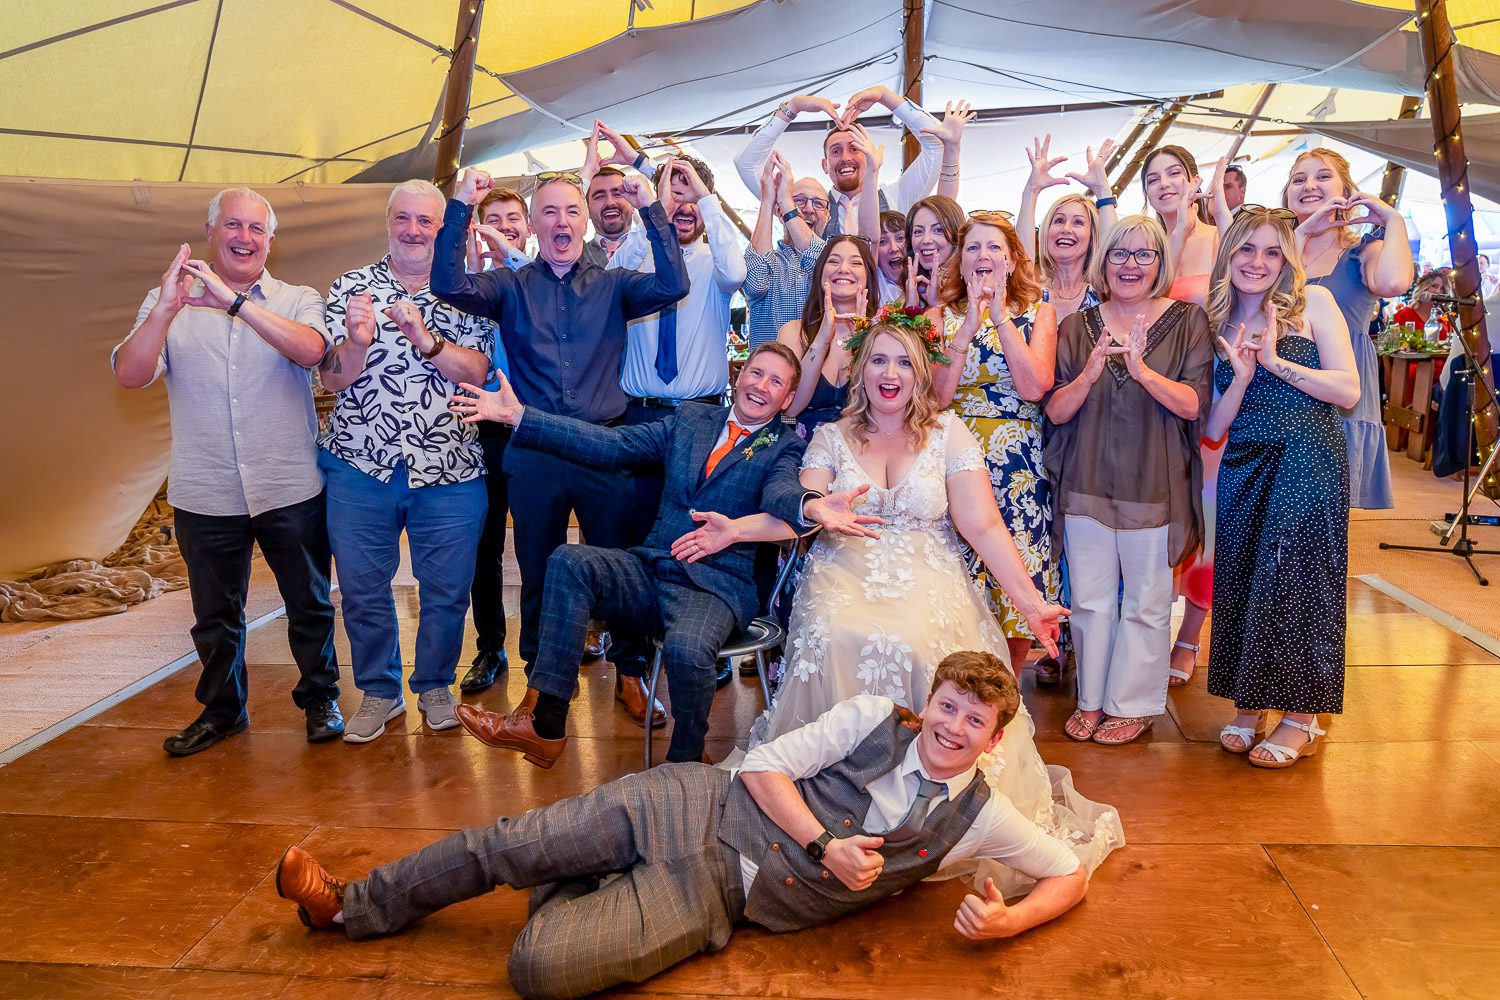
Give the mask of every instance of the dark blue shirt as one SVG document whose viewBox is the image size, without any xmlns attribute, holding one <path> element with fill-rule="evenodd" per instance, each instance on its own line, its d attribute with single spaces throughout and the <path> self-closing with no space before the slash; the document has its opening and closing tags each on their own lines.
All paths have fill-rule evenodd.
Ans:
<svg viewBox="0 0 1500 1000">
<path fill-rule="evenodd" d="M 540 258 L 513 272 L 505 268 L 470 274 L 465 267 L 465 242 L 471 209 L 459 200 L 449 200 L 436 244 L 430 286 L 438 298 L 466 312 L 496 320 L 508 359 L 510 380 L 522 404 L 597 424 L 622 416 L 627 402 L 619 381 L 627 335 L 627 321 L 654 313 L 688 295 L 689 281 L 677 236 L 659 202 L 640 211 L 655 263 L 654 274 L 604 269 L 582 258 L 561 278 Z"/>
</svg>

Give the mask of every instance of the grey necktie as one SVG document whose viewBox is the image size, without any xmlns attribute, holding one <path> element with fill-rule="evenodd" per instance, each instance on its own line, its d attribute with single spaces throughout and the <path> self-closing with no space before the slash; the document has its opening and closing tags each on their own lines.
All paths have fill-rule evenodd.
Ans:
<svg viewBox="0 0 1500 1000">
<path fill-rule="evenodd" d="M 931 780 L 918 774 L 919 787 L 917 794 L 908 811 L 896 827 L 883 835 L 887 843 L 902 841 L 908 839 L 922 829 L 931 803 L 945 795 L 946 787 L 943 783 Z"/>
<path fill-rule="evenodd" d="M 830 216 L 825 226 L 823 235 L 827 239 L 843 234 L 842 223 L 842 203 L 835 197 L 830 197 Z"/>
</svg>

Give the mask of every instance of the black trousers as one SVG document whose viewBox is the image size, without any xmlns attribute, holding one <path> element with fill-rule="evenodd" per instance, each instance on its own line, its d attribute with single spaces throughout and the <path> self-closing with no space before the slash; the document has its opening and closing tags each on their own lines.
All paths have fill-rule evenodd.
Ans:
<svg viewBox="0 0 1500 1000">
<path fill-rule="evenodd" d="M 515 555 L 521 572 L 521 600 L 519 650 L 528 670 L 537 657 L 543 593 L 548 557 L 566 542 L 570 514 L 576 514 L 582 536 L 591 546 L 626 549 L 643 541 L 633 534 L 635 521 L 632 507 L 633 485 L 629 471 L 598 469 L 511 442 L 507 445 L 503 461 L 514 532 Z M 620 675 L 645 676 L 648 640 L 644 637 L 620 636 L 611 657 Z"/>
<path fill-rule="evenodd" d="M 511 433 L 509 427 L 482 421 L 479 425 L 479 442 L 484 452 L 489 505 L 477 552 L 474 578 L 471 588 L 471 613 L 477 633 L 477 647 L 480 652 L 504 652 L 506 631 L 503 583 L 503 561 L 507 519 L 509 511 L 507 481 L 502 469 L 504 453 Z"/>
<path fill-rule="evenodd" d="M 338 669 L 333 640 L 334 614 L 330 598 L 330 547 L 327 533 L 324 492 L 308 500 L 253 516 L 211 516 L 175 509 L 175 526 L 180 550 L 186 566 L 195 619 L 191 634 L 203 667 L 195 697 L 203 706 L 199 719 L 227 727 L 246 717 L 248 687 L 244 651 L 246 631 L 245 610 L 254 544 L 258 543 L 285 602 L 291 651 L 302 675 L 291 696 L 299 709 L 338 696 Z"/>
</svg>

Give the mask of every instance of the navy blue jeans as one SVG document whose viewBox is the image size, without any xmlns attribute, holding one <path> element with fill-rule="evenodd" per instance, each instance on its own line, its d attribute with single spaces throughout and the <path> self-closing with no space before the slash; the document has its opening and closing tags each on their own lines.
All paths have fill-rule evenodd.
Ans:
<svg viewBox="0 0 1500 1000">
<path fill-rule="evenodd" d="M 233 725 L 247 716 L 247 679 L 244 651 L 246 629 L 245 610 L 254 544 L 258 542 L 285 604 L 290 649 L 302 675 L 291 696 L 299 708 L 338 698 L 338 667 L 333 642 L 334 614 L 330 599 L 330 552 L 324 508 L 323 492 L 311 499 L 256 515 L 212 516 L 176 509 L 175 531 L 187 571 L 195 621 L 191 634 L 203 668 L 195 695 L 203 707 L 200 720 L 223 726 Z"/>
<path fill-rule="evenodd" d="M 486 484 L 478 478 L 463 483 L 410 488 L 404 463 L 397 466 L 389 483 L 383 483 L 321 449 L 318 461 L 327 478 L 328 532 L 338 573 L 344 621 L 351 645 L 355 684 L 365 694 L 390 700 L 401 695 L 402 664 L 392 582 L 400 561 L 400 532 L 406 531 L 420 598 L 415 665 L 409 685 L 414 695 L 452 684 L 461 648 L 478 543 L 487 510 Z"/>
</svg>

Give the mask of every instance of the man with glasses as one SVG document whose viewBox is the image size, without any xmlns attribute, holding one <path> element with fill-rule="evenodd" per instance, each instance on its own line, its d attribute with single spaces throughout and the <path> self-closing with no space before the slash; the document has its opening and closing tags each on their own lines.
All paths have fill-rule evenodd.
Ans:
<svg viewBox="0 0 1500 1000">
<path fill-rule="evenodd" d="M 664 207 L 655 202 L 645 179 L 628 179 L 624 188 L 644 224 L 654 267 L 653 273 L 602 268 L 582 258 L 588 211 L 581 179 L 573 173 L 541 173 L 531 203 L 531 228 L 538 241 L 538 259 L 514 272 L 504 268 L 471 275 L 464 267 L 463 252 L 469 212 L 494 185 L 488 172 L 464 170 L 437 237 L 432 286 L 438 297 L 464 311 L 497 320 L 510 366 L 510 382 L 523 404 L 610 427 L 623 421 L 627 401 L 618 381 L 629 320 L 655 313 L 685 297 L 690 286 L 680 244 Z M 519 651 L 529 668 L 536 657 L 546 559 L 566 541 L 570 515 L 576 513 L 580 529 L 592 545 L 618 549 L 633 544 L 634 518 L 620 498 L 633 490 L 628 472 L 586 466 L 512 442 L 504 456 L 517 560 L 522 576 Z M 636 718 L 646 717 L 645 689 L 640 677 L 621 677 L 616 694 Z M 644 650 L 615 658 L 619 668 L 643 670 Z"/>
<path fill-rule="evenodd" d="M 792 182 L 790 167 L 780 153 L 773 153 L 762 168 L 759 188 L 760 208 L 750 244 L 744 252 L 745 276 L 743 290 L 748 306 L 748 342 L 751 350 L 776 339 L 780 326 L 800 316 L 810 288 L 812 272 L 826 242 L 820 235 L 828 217 L 829 203 L 826 190 L 811 177 Z M 784 235 L 772 248 L 773 220 L 782 220 Z"/>
</svg>

